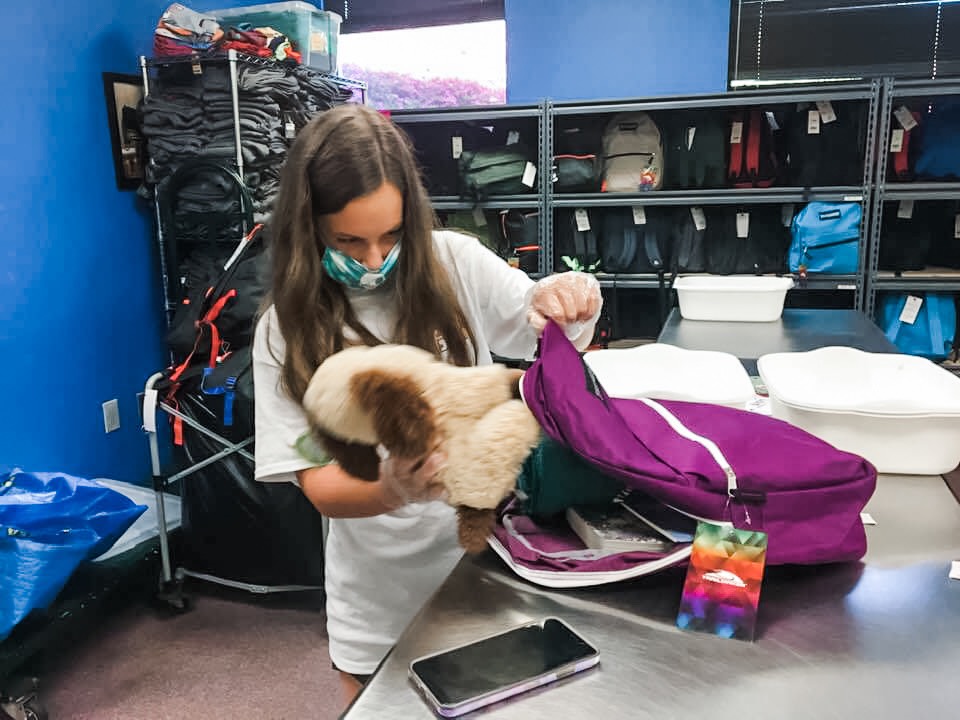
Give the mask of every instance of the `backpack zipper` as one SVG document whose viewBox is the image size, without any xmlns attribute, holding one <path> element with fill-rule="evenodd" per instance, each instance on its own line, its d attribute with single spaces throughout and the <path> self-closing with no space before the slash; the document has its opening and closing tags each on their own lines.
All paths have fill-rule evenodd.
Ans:
<svg viewBox="0 0 960 720">
<path fill-rule="evenodd" d="M 736 499 L 739 491 L 737 475 L 719 447 L 710 439 L 700 435 L 688 428 L 672 413 L 660 404 L 650 399 L 640 398 L 639 400 L 659 414 L 677 434 L 704 447 L 724 473 L 726 479 L 728 500 Z M 751 524 L 750 514 L 744 504 L 745 517 L 747 524 Z"/>
</svg>

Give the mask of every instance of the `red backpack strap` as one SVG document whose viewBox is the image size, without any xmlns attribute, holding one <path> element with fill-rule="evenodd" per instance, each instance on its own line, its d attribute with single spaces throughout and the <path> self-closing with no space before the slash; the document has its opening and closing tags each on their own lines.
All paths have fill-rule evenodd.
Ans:
<svg viewBox="0 0 960 720">
<path fill-rule="evenodd" d="M 743 134 L 741 131 L 740 143 L 730 143 L 730 158 L 728 166 L 728 177 L 732 183 L 736 184 L 743 171 L 743 145 L 744 141 Z M 733 113 L 731 124 L 731 136 L 732 134 L 732 128 L 734 123 L 744 121 L 744 115 L 740 112 Z"/>
<path fill-rule="evenodd" d="M 761 114 L 759 110 L 754 110 L 750 112 L 746 140 L 746 172 L 752 186 L 756 186 L 759 173 L 759 168 L 761 137 L 764 130 Z"/>
</svg>

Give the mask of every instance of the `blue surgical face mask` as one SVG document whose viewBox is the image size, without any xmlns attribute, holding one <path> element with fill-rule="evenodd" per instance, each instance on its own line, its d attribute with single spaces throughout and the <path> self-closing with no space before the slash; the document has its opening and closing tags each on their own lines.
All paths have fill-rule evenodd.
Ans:
<svg viewBox="0 0 960 720">
<path fill-rule="evenodd" d="M 397 242 L 385 257 L 381 266 L 375 270 L 371 270 L 353 258 L 338 250 L 326 247 L 322 260 L 323 267 L 328 276 L 345 286 L 352 289 L 370 290 L 380 287 L 387 279 L 396 266 L 400 250 L 400 242 Z"/>
</svg>

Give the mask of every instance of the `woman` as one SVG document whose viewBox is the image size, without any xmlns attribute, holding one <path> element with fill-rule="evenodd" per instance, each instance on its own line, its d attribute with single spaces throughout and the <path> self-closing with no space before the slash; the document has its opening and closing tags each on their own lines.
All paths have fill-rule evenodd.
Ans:
<svg viewBox="0 0 960 720">
<path fill-rule="evenodd" d="M 592 276 L 567 272 L 534 283 L 526 274 L 510 267 L 473 237 L 434 229 L 434 215 L 405 136 L 383 114 L 351 103 L 320 114 L 299 133 L 284 168 L 272 222 L 273 279 L 271 297 L 257 327 L 253 351 L 256 397 L 256 478 L 262 481 L 294 481 L 330 523 L 326 549 L 327 618 L 331 660 L 340 673 L 346 702 L 350 702 L 413 616 L 460 559 L 454 510 L 438 500 L 440 489 L 434 477 L 444 460 L 438 452 L 427 458 L 384 458 L 378 481 L 368 482 L 349 475 L 308 444 L 307 424 L 300 400 L 315 369 L 326 357 L 349 344 L 395 342 L 419 346 L 459 366 L 490 363 L 492 351 L 503 357 L 528 358 L 534 354 L 537 335 L 550 318 L 562 326 L 580 349 L 590 343 L 601 304 L 599 285 Z"/>
</svg>

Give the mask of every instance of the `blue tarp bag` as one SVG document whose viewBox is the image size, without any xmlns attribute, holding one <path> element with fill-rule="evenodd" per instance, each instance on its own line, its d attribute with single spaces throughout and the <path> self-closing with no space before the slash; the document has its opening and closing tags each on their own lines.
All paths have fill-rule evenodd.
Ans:
<svg viewBox="0 0 960 720">
<path fill-rule="evenodd" d="M 878 316 L 879 324 L 889 340 L 895 344 L 902 353 L 925 357 L 937 361 L 942 361 L 948 357 L 954 345 L 957 326 L 957 314 L 955 300 L 950 294 L 932 293 L 916 294 L 922 301 L 914 321 L 910 324 L 901 319 L 909 297 L 906 293 L 885 295 L 879 302 Z"/>
<path fill-rule="evenodd" d="M 6 638 L 15 626 L 33 610 L 46 608 L 50 605 L 78 566 L 85 560 L 95 558 L 107 551 L 147 508 L 134 502 L 121 493 L 94 481 L 57 473 L 31 473 L 0 468 L 0 640 Z"/>
<path fill-rule="evenodd" d="M 810 202 L 794 218 L 791 229 L 792 239 L 788 256 L 789 271 L 798 273 L 803 267 L 808 273 L 853 274 L 857 272 L 859 263 L 859 244 L 862 209 L 859 203 L 838 203 Z"/>
</svg>

